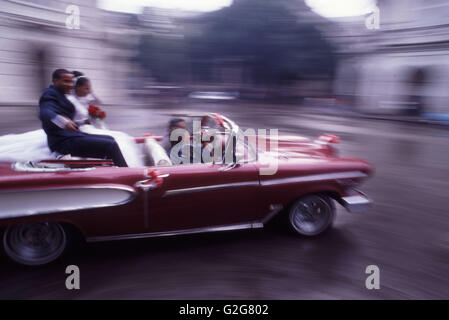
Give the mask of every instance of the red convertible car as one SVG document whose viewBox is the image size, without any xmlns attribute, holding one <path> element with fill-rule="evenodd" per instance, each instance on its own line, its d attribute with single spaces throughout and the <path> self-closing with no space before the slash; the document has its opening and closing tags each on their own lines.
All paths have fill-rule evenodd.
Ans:
<svg viewBox="0 0 449 320">
<path fill-rule="evenodd" d="M 215 119 L 217 124 L 227 130 L 223 156 L 230 153 L 234 155 L 231 162 L 217 161 L 201 163 L 139 167 L 116 167 L 108 160 L 44 160 L 37 162 L 0 163 L 0 229 L 4 250 L 9 258 L 18 263 L 26 265 L 40 265 L 49 263 L 60 257 L 67 247 L 70 233 L 77 232 L 88 242 L 139 238 L 262 227 L 278 214 L 297 235 L 316 236 L 331 227 L 335 214 L 334 200 L 342 205 L 349 211 L 360 211 L 370 204 L 369 199 L 355 188 L 372 174 L 373 169 L 370 164 L 360 159 L 340 158 L 332 144 L 338 140 L 336 136 L 324 135 L 316 140 L 293 136 L 267 137 L 268 142 L 276 140 L 275 148 L 265 148 L 248 140 L 234 139 L 241 130 L 232 120 L 217 114 L 209 114 L 209 118 Z M 276 164 L 276 170 L 269 174 L 261 174 L 263 166 L 269 165 L 270 161 Z M 247 155 L 243 158 L 235 157 L 238 153 Z"/>
</svg>

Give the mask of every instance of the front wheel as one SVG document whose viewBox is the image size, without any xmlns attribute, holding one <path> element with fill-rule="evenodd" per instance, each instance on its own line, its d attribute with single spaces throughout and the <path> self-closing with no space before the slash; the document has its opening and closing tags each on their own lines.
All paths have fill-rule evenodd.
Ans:
<svg viewBox="0 0 449 320">
<path fill-rule="evenodd" d="M 58 223 L 49 222 L 45 223 L 38 223 L 18 225 L 11 226 L 6 229 L 3 235 L 3 242 L 5 253 L 14 261 L 20 264 L 34 266 L 47 264 L 59 258 L 65 250 L 67 246 L 67 235 L 65 229 Z"/>
<path fill-rule="evenodd" d="M 330 198 L 324 195 L 307 195 L 294 202 L 289 211 L 288 218 L 288 223 L 293 231 L 304 236 L 315 236 L 323 232 L 331 226 L 333 222 L 335 214 L 334 207 Z"/>
</svg>

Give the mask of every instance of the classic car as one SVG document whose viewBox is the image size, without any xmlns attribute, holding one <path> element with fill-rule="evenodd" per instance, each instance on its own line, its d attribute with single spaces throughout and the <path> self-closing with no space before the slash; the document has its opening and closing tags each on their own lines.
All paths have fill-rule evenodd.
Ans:
<svg viewBox="0 0 449 320">
<path fill-rule="evenodd" d="M 219 114 L 208 114 L 206 119 L 213 119 L 224 135 L 222 161 L 169 165 L 165 162 L 151 161 L 152 165 L 144 167 L 115 167 L 111 161 L 90 159 L 50 159 L 34 162 L 0 163 L 0 227 L 4 251 L 9 258 L 18 263 L 26 265 L 43 265 L 58 259 L 67 248 L 70 236 L 74 232 L 79 234 L 88 242 L 142 238 L 241 229 L 261 228 L 276 216 L 285 222 L 292 232 L 304 236 L 315 236 L 325 231 L 331 226 L 335 216 L 334 200 L 350 211 L 361 211 L 370 203 L 369 199 L 356 188 L 373 173 L 373 167 L 363 160 L 339 157 L 333 143 L 338 142 L 338 137 L 324 134 L 315 140 L 294 136 L 266 136 L 267 145 L 275 140 L 275 147 L 267 148 L 250 139 L 235 139 L 241 130 L 235 122 Z M 276 170 L 268 174 L 261 174 L 263 166 L 269 165 L 271 161 L 276 163 Z M 136 138 L 136 142 L 144 142 L 152 137 Z M 223 161 L 227 153 L 233 155 L 230 161 Z"/>
</svg>

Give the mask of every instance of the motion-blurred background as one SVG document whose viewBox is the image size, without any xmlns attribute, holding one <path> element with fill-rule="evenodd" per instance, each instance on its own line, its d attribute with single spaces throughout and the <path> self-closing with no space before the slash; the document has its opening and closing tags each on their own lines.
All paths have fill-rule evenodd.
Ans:
<svg viewBox="0 0 449 320">
<path fill-rule="evenodd" d="M 338 147 L 341 156 L 362 158 L 375 165 L 376 173 L 362 188 L 374 201 L 372 209 L 361 215 L 348 214 L 339 208 L 335 228 L 318 239 L 303 239 L 269 230 L 165 239 L 152 239 L 95 244 L 48 268 L 23 270 L 9 264 L 0 256 L 0 298 L 40 298 L 256 299 L 449 299 L 449 220 L 448 216 L 449 198 L 449 131 L 449 2 L 444 0 L 193 0 L 69 0 L 0 0 L 0 134 L 19 133 L 40 128 L 37 103 L 41 90 L 50 84 L 52 71 L 57 68 L 82 71 L 88 76 L 107 113 L 106 123 L 110 129 L 123 131 L 136 136 L 149 132 L 165 135 L 169 118 L 198 111 L 223 113 L 245 128 L 279 128 L 279 133 L 314 137 L 325 132 L 339 135 L 342 141 Z M 66 291 L 64 269 L 69 264 L 79 265 L 81 272 L 81 291 Z M 381 290 L 367 290 L 365 268 L 373 263 L 381 269 Z"/>
<path fill-rule="evenodd" d="M 96 92 L 104 102 L 114 104 L 136 101 L 150 103 L 158 98 L 194 96 L 199 98 L 266 100 L 280 99 L 309 107 L 323 107 L 367 114 L 413 117 L 444 121 L 449 113 L 449 99 L 447 87 L 449 79 L 448 34 L 449 3 L 443 0 L 359 0 L 332 1 L 328 0 L 279 0 L 156 1 L 75 0 L 71 1 L 39 0 L 0 0 L 0 104 L 35 104 L 42 89 L 49 85 L 52 70 L 60 67 L 82 71 L 91 78 Z M 69 5 L 77 5 L 79 12 L 70 11 Z M 208 92 L 221 93 L 210 96 Z"/>
</svg>

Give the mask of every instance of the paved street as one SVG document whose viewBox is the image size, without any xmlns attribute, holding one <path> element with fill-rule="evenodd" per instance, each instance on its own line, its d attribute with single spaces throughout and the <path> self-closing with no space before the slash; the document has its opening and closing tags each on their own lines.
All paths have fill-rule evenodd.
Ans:
<svg viewBox="0 0 449 320">
<path fill-rule="evenodd" d="M 278 128 L 280 134 L 293 134 L 313 137 L 325 132 L 339 135 L 342 141 L 339 146 L 341 156 L 363 158 L 376 166 L 376 175 L 361 188 L 374 200 L 374 206 L 365 213 L 350 214 L 339 207 L 334 229 L 317 238 L 309 239 L 295 237 L 276 228 L 222 233 L 89 244 L 74 250 L 64 259 L 50 266 L 32 269 L 17 266 L 8 262 L 4 256 L 0 256 L 0 299 L 11 298 L 38 299 L 58 298 L 63 299 L 265 299 L 449 299 L 449 128 L 388 121 L 338 117 L 334 115 L 303 113 L 300 108 L 290 105 L 281 106 L 252 103 L 208 103 L 191 101 L 180 103 L 154 103 L 149 106 L 107 107 L 109 128 L 124 131 L 134 135 L 151 132 L 163 135 L 168 118 L 198 111 L 222 112 L 245 128 Z M 40 128 L 36 108 L 19 107 L 9 108 L 3 106 L 0 110 L 0 134 L 18 133 Z M 65 267 L 71 264 L 79 265 L 81 273 L 81 289 L 70 291 L 65 288 Z M 365 267 L 376 264 L 380 269 L 380 290 L 366 290 L 365 285 Z"/>
</svg>

